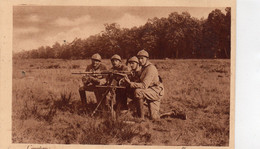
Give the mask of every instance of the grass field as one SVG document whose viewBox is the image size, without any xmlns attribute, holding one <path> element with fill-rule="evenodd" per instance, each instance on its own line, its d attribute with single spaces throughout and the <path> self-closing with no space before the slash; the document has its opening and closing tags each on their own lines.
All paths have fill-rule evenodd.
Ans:
<svg viewBox="0 0 260 149">
<path fill-rule="evenodd" d="M 93 118 L 88 115 L 81 112 L 80 98 L 78 93 L 78 89 L 81 83 L 81 75 L 71 75 L 71 72 L 83 71 L 90 62 L 89 60 L 71 60 L 36 59 L 32 60 L 13 60 L 12 131 L 12 137 L 13 143 L 22 143 L 89 144 L 115 144 L 154 145 L 209 146 L 229 146 L 230 90 L 230 60 L 150 60 L 156 65 L 163 80 L 166 92 L 161 104 L 161 113 L 173 110 L 181 111 L 187 114 L 187 120 L 183 120 L 176 118 L 165 118 L 158 122 L 147 120 L 141 123 L 126 123 L 120 120 L 114 122 L 105 117 L 97 116 Z M 89 93 L 88 98 L 94 101 L 93 93 Z M 105 59 L 104 63 L 111 67 L 110 61 Z"/>
</svg>

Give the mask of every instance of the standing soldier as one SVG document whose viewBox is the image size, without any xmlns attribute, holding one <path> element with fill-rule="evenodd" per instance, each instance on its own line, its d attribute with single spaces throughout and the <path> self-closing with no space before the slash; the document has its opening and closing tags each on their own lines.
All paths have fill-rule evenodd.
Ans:
<svg viewBox="0 0 260 149">
<path fill-rule="evenodd" d="M 134 93 L 134 97 L 138 104 L 137 109 L 138 114 L 141 119 L 144 119 L 144 111 L 143 107 L 144 101 L 146 101 L 148 105 L 149 112 L 151 119 L 155 120 L 160 119 L 160 112 L 159 114 L 160 104 L 161 100 L 164 94 L 164 88 L 159 78 L 158 70 L 156 68 L 152 63 L 148 61 L 149 57 L 149 53 L 144 50 L 140 50 L 137 55 L 139 62 L 139 63 L 142 67 L 140 78 L 140 82 L 133 82 L 128 79 L 130 78 L 126 78 L 126 82 L 128 82 L 130 86 L 130 87 L 135 89 Z"/>
<path fill-rule="evenodd" d="M 116 92 L 116 102 L 115 109 L 125 111 L 128 109 L 127 104 L 127 102 L 126 89 L 121 88 L 117 88 L 115 94 Z M 122 65 L 122 60 L 120 56 L 116 54 L 111 57 L 112 68 L 111 69 L 112 72 L 128 71 L 128 67 L 123 64 Z M 110 75 L 109 82 L 113 81 L 114 82 L 113 85 L 120 85 L 119 83 L 122 78 L 123 77 L 111 76 Z"/>
<path fill-rule="evenodd" d="M 98 103 L 102 100 L 102 96 L 105 91 L 105 89 L 100 88 L 96 88 L 95 85 L 102 85 L 106 83 L 106 78 L 102 75 L 87 75 L 82 77 L 83 86 L 79 88 L 79 92 L 82 104 L 83 104 L 84 108 L 85 109 L 87 105 L 86 98 L 86 91 L 93 91 L 96 97 L 97 103 Z M 91 72 L 96 73 L 103 71 L 106 71 L 107 69 L 105 65 L 101 64 L 101 56 L 97 53 L 93 55 L 92 56 L 91 58 L 92 64 L 88 65 L 85 71 L 87 72 Z"/>
</svg>

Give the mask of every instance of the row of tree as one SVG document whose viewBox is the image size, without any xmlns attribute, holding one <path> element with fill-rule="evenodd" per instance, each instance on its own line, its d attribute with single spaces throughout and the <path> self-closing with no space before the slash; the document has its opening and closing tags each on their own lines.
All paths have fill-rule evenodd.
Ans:
<svg viewBox="0 0 260 149">
<path fill-rule="evenodd" d="M 144 49 L 148 51 L 151 58 L 226 58 L 230 58 L 230 53 L 231 49 L 230 45 L 231 13 L 231 8 L 226 8 L 226 14 L 222 13 L 219 9 L 215 9 L 209 14 L 207 19 L 199 19 L 192 17 L 187 11 L 180 14 L 176 12 L 169 14 L 168 18 L 156 18 L 150 19 L 142 26 L 138 27 L 134 27 L 130 29 L 126 28 L 120 28 L 120 25 L 115 23 L 109 24 L 105 24 L 105 30 L 96 35 L 91 36 L 86 39 L 75 38 L 74 42 L 60 44 L 57 42 L 52 46 L 42 46 L 37 49 L 34 49 L 29 51 L 25 51 L 14 54 L 14 57 L 25 58 L 50 58 L 73 59 L 82 59 L 91 57 L 92 54 L 99 53 L 105 58 L 109 58 L 116 53 L 124 58 L 128 58 L 136 54 L 139 50 Z"/>
</svg>

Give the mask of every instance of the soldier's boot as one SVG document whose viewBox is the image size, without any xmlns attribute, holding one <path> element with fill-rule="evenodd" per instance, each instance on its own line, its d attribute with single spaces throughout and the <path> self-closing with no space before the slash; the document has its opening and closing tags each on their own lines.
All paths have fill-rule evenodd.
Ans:
<svg viewBox="0 0 260 149">
<path fill-rule="evenodd" d="M 82 104 L 84 110 L 86 110 L 87 103 L 86 100 L 86 93 L 83 87 L 82 86 L 79 90 L 79 92 Z"/>
<path fill-rule="evenodd" d="M 143 120 L 144 120 L 144 103 L 142 102 L 144 102 L 143 98 L 139 99 L 137 101 L 137 113 L 139 117 Z"/>
</svg>

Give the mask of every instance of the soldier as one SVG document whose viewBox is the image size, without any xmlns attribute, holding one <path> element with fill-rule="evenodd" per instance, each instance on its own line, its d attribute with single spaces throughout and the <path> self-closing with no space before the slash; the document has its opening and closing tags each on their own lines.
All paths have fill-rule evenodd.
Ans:
<svg viewBox="0 0 260 149">
<path fill-rule="evenodd" d="M 131 71 L 131 75 L 129 77 L 130 81 L 135 82 L 140 82 L 141 69 L 142 69 L 140 65 L 139 66 L 139 61 L 137 57 L 135 56 L 131 57 L 128 61 L 129 66 L 130 64 Z"/>
<path fill-rule="evenodd" d="M 128 71 L 128 67 L 123 64 L 122 65 L 122 60 L 120 56 L 116 54 L 112 56 L 111 59 L 112 66 L 111 70 L 116 71 Z"/>
<path fill-rule="evenodd" d="M 126 89 L 117 88 L 115 92 L 116 94 L 116 102 L 115 109 L 120 110 L 122 110 L 122 112 L 126 111 L 128 109 L 127 104 L 127 102 Z M 122 64 L 122 60 L 120 56 L 116 54 L 112 56 L 111 59 L 112 66 L 111 71 L 117 72 L 124 71 L 128 71 L 128 67 Z M 111 76 L 110 75 L 109 82 L 112 81 L 113 81 L 112 85 L 120 85 L 119 83 L 121 78 L 123 77 Z"/>
<path fill-rule="evenodd" d="M 106 78 L 102 75 L 87 75 L 82 77 L 83 86 L 79 88 L 79 92 L 82 104 L 83 104 L 84 108 L 85 109 L 87 105 L 86 98 L 86 91 L 93 91 L 96 97 L 97 103 L 99 103 L 101 99 L 102 101 L 102 96 L 105 91 L 105 89 L 100 88 L 96 88 L 95 85 L 102 85 L 106 83 Z M 91 58 L 92 64 L 88 65 L 85 71 L 88 72 L 97 72 L 106 71 L 107 69 L 105 65 L 101 64 L 101 56 L 97 53 L 93 55 L 92 56 Z"/>
<path fill-rule="evenodd" d="M 140 79 L 141 71 L 142 67 L 139 65 L 139 61 L 137 57 L 135 56 L 134 56 L 129 59 L 128 60 L 128 65 L 129 65 L 131 69 L 131 73 L 132 74 L 128 75 L 130 81 L 133 82 L 141 82 Z M 135 112 L 140 113 L 138 110 L 136 111 L 136 106 L 137 108 L 138 104 L 137 100 L 131 100 L 128 104 L 128 108 L 129 106 L 130 110 L 133 110 L 135 114 L 137 113 Z M 129 99 L 133 99 L 135 98 L 134 96 L 135 88 L 130 88 L 129 84 L 127 83 L 126 82 L 127 90 L 127 97 L 131 98 Z M 125 83 L 125 80 L 124 81 Z"/>
<path fill-rule="evenodd" d="M 134 100 L 137 100 L 137 108 L 138 116 L 142 119 L 144 119 L 144 111 L 143 107 L 144 101 L 146 101 L 148 105 L 149 112 L 151 119 L 157 120 L 160 119 L 160 112 L 159 114 L 160 104 L 161 100 L 164 94 L 164 89 L 163 85 L 160 81 L 158 71 L 154 65 L 148 60 L 149 58 L 149 53 L 144 50 L 142 50 L 138 52 L 137 56 L 140 64 L 142 68 L 139 82 L 133 82 L 128 79 L 130 78 L 125 78 L 126 82 L 128 82 L 130 86 L 130 87 L 135 89 L 134 94 Z"/>
</svg>

